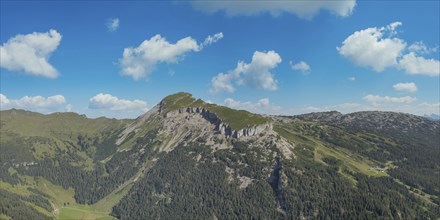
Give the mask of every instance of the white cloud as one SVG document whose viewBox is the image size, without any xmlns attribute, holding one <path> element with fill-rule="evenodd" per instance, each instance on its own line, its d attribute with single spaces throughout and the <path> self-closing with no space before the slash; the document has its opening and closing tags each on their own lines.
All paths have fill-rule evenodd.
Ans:
<svg viewBox="0 0 440 220">
<path fill-rule="evenodd" d="M 401 68 L 402 68 L 409 74 L 415 75 L 417 74 L 421 75 L 434 76 L 439 76 L 440 74 L 440 62 L 439 60 L 431 59 L 426 59 L 422 57 L 418 56 L 416 56 L 414 52 L 410 52 L 410 53 L 403 56 L 399 63 Z"/>
<path fill-rule="evenodd" d="M 339 53 L 357 65 L 367 67 L 371 67 L 378 72 L 382 72 L 385 68 L 398 65 L 397 59 L 405 48 L 406 44 L 403 40 L 393 37 L 395 29 L 402 24 L 399 22 L 394 22 L 386 27 L 376 28 L 378 27 L 369 28 L 355 32 L 344 40 L 341 47 L 336 47 Z M 383 37 L 385 34 L 392 35 L 388 38 Z"/>
<path fill-rule="evenodd" d="M 408 96 L 400 97 L 381 96 L 377 95 L 372 95 L 370 94 L 365 96 L 364 95 L 363 99 L 368 102 L 375 104 L 376 103 L 411 103 L 415 101 L 416 99 L 416 98 Z"/>
<path fill-rule="evenodd" d="M 384 27 L 381 29 L 386 29 L 391 31 L 391 35 L 393 35 L 397 34 L 396 28 L 402 25 L 402 22 L 398 21 L 396 22 L 390 23 L 390 24 L 386 26 L 388 27 Z"/>
<path fill-rule="evenodd" d="M 414 52 L 416 54 L 429 54 L 437 51 L 437 48 L 430 48 L 425 45 L 422 41 L 418 41 L 420 42 L 416 42 L 409 46 L 408 49 L 410 52 Z"/>
<path fill-rule="evenodd" d="M 265 107 L 269 106 L 270 102 L 268 98 L 262 98 L 264 99 L 260 99 L 257 104 L 259 106 Z"/>
<path fill-rule="evenodd" d="M 389 67 L 393 67 L 405 70 L 406 73 L 433 76 L 440 76 L 440 60 L 429 59 L 419 56 L 419 54 L 429 54 L 438 50 L 435 48 L 429 48 L 422 42 L 417 42 L 407 47 L 407 42 L 394 36 L 397 34 L 396 28 L 403 24 L 400 22 L 394 22 L 387 26 L 378 28 L 377 27 L 369 28 L 355 32 L 344 40 L 341 47 L 337 47 L 339 54 L 345 57 L 355 64 L 364 67 L 370 67 L 377 72 L 381 72 Z M 407 54 L 403 55 L 404 50 L 410 51 Z"/>
<path fill-rule="evenodd" d="M 179 40 L 174 44 L 168 42 L 165 38 L 160 35 L 156 35 L 144 41 L 136 48 L 124 48 L 123 57 L 119 60 L 119 64 L 122 70 L 122 74 L 124 75 L 133 77 L 133 79 L 138 80 L 153 72 L 158 63 L 166 63 L 170 64 L 177 63 L 184 58 L 184 55 L 191 51 L 196 52 L 200 51 L 205 46 L 214 43 L 223 37 L 223 33 L 218 33 L 213 37 L 209 36 L 205 41 L 207 43 L 198 44 L 197 41 L 190 37 L 183 38 Z"/>
<path fill-rule="evenodd" d="M 233 93 L 235 91 L 235 87 L 232 84 L 234 83 L 231 81 L 238 79 L 240 76 L 240 72 L 234 71 L 234 70 L 227 73 L 220 73 L 211 79 L 212 86 L 209 91 L 213 94 L 217 93 L 221 91 L 225 91 L 229 93 Z"/>
<path fill-rule="evenodd" d="M 234 83 L 238 85 L 245 85 L 249 86 L 253 88 L 257 88 L 269 90 L 278 90 L 277 82 L 270 70 L 274 69 L 278 64 L 282 61 L 280 56 L 274 51 L 263 52 L 255 51 L 253 55 L 251 63 L 244 63 L 243 61 L 239 61 L 236 68 L 226 73 L 220 73 L 211 79 L 212 86 L 209 93 L 217 93 L 221 91 L 225 91 L 231 93 L 235 91 Z"/>
<path fill-rule="evenodd" d="M 69 104 L 67 104 L 65 108 L 66 108 L 66 112 L 72 112 L 73 110 L 73 105 Z"/>
<path fill-rule="evenodd" d="M 116 111 L 146 111 L 147 109 L 147 102 L 140 100 L 133 100 L 119 99 L 118 97 L 107 94 L 106 94 L 101 93 L 96 95 L 89 100 L 89 109 L 106 109 Z"/>
<path fill-rule="evenodd" d="M 10 101 L 6 96 L 0 93 L 0 108 L 1 110 L 6 109 L 8 109 L 11 102 Z"/>
<path fill-rule="evenodd" d="M 213 36 L 209 35 L 205 40 L 202 45 L 202 47 L 209 45 L 212 45 L 210 44 L 215 43 L 224 37 L 223 33 L 222 32 L 218 32 L 220 33 L 217 33 Z"/>
<path fill-rule="evenodd" d="M 119 18 L 111 18 L 113 19 L 109 19 L 106 23 L 106 24 L 108 31 L 113 32 L 117 31 L 118 27 L 119 29 L 120 22 Z"/>
<path fill-rule="evenodd" d="M 0 47 L 0 66 L 10 71 L 18 72 L 23 71 L 31 75 L 40 76 L 51 78 L 55 78 L 58 76 L 58 72 L 48 61 L 50 56 L 57 48 L 60 43 L 62 36 L 55 30 L 51 29 L 49 32 L 41 33 L 36 32 L 25 35 L 17 35 L 9 40 Z"/>
<path fill-rule="evenodd" d="M 226 98 L 223 103 L 223 105 L 234 109 L 240 109 L 249 111 L 254 113 L 265 114 L 280 114 L 281 111 L 282 113 L 282 109 L 280 106 L 272 105 L 269 100 L 269 98 L 263 98 L 258 101 L 258 102 L 254 103 L 249 101 L 245 102 L 243 102 L 237 101 L 231 98 Z"/>
<path fill-rule="evenodd" d="M 224 1 L 212 0 L 210 1 L 192 1 L 192 6 L 197 10 L 208 13 L 215 13 L 219 11 L 224 11 L 227 16 L 233 16 L 242 15 L 251 16 L 265 13 L 269 13 L 273 16 L 277 16 L 284 13 L 294 14 L 300 18 L 307 19 L 311 19 L 322 10 L 326 10 L 335 15 L 345 17 L 351 15 L 356 4 L 356 0 L 338 1 L 300 1 L 294 0 L 278 1 Z"/>
<path fill-rule="evenodd" d="M 46 98 L 41 96 L 25 96 L 19 99 L 9 99 L 4 95 L 0 93 L 0 109 L 3 110 L 14 108 L 40 112 L 45 113 L 56 111 L 63 111 L 66 107 L 66 101 L 65 97 L 61 95 L 57 95 L 51 96 Z"/>
<path fill-rule="evenodd" d="M 296 70 L 300 71 L 304 74 L 306 74 L 310 73 L 311 69 L 309 65 L 305 62 L 303 61 L 299 61 L 301 62 L 294 64 L 291 60 L 290 62 L 291 68 L 294 70 Z"/>
<path fill-rule="evenodd" d="M 409 83 L 398 83 L 394 85 L 393 86 L 394 89 L 398 91 L 403 91 L 413 93 L 411 92 L 415 92 L 417 91 L 417 87 L 415 83 L 411 82 Z"/>
<path fill-rule="evenodd" d="M 356 79 L 353 75 L 352 77 L 348 77 L 348 80 L 353 81 L 357 80 Z"/>
</svg>

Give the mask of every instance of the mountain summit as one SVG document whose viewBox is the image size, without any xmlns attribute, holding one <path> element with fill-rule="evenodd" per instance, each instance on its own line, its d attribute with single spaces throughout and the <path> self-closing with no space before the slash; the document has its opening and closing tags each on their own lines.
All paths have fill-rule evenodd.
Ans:
<svg viewBox="0 0 440 220">
<path fill-rule="evenodd" d="M 121 144 L 129 137 L 139 137 L 144 136 L 146 131 L 153 129 L 157 129 L 164 139 L 161 143 L 167 143 L 166 146 L 159 146 L 159 148 L 174 146 L 184 139 L 188 141 L 193 141 L 201 136 L 209 143 L 217 143 L 220 141 L 225 144 L 232 139 L 241 139 L 246 140 L 250 139 L 261 140 L 265 139 L 270 140 L 274 139 L 275 135 L 272 124 L 271 119 L 266 117 L 243 110 L 236 110 L 226 107 L 207 103 L 200 99 L 193 98 L 191 94 L 187 93 L 181 92 L 166 97 L 149 111 L 138 118 L 124 129 L 116 143 Z"/>
<path fill-rule="evenodd" d="M 435 218 L 440 216 L 440 196 L 438 151 L 440 122 L 406 114 L 387 112 L 361 112 L 344 115 L 337 112 L 317 113 L 295 116 L 264 116 L 207 103 L 187 93 L 177 93 L 166 97 L 146 113 L 134 120 L 92 119 L 73 113 L 55 113 L 46 115 L 15 109 L 1 112 L 0 199 L 0 217 L 16 219 L 86 219 L 105 218 L 132 219 L 228 219 L 261 218 L 265 219 L 332 218 L 340 219 L 355 218 Z"/>
<path fill-rule="evenodd" d="M 163 99 L 160 103 L 160 112 L 165 112 L 167 117 L 186 112 L 189 113 L 198 113 L 212 123 L 217 125 L 219 131 L 223 131 L 229 129 L 233 131 L 235 137 L 250 135 L 243 129 L 248 129 L 252 127 L 260 126 L 265 124 L 269 124 L 269 120 L 265 117 L 242 110 L 235 110 L 227 107 L 206 103 L 200 99 L 194 99 L 190 93 L 178 93 L 177 94 L 171 95 Z"/>
</svg>

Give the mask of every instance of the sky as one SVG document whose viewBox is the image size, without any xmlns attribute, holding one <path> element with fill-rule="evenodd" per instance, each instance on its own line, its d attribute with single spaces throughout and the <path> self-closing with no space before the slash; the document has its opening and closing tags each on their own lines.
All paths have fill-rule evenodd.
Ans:
<svg viewBox="0 0 440 220">
<path fill-rule="evenodd" d="M 0 87 L 0 110 L 15 108 L 45 113 L 71 111 L 93 117 L 135 118 L 150 109 L 166 96 L 181 91 L 188 92 L 205 101 L 262 114 L 288 115 L 335 110 L 345 113 L 373 110 L 403 112 L 419 115 L 440 114 L 440 64 L 439 59 L 440 5 L 438 1 L 204 1 L 7 1 L 1 0 L 0 5 Z"/>
</svg>

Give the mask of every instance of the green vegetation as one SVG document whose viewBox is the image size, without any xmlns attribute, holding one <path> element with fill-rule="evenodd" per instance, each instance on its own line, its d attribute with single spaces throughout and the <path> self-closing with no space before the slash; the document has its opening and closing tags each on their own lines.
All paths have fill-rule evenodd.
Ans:
<svg viewBox="0 0 440 220">
<path fill-rule="evenodd" d="M 3 220 L 12 220 L 12 218 L 11 217 L 4 214 L 0 214 L 0 219 Z"/>
<path fill-rule="evenodd" d="M 101 212 L 110 213 L 113 207 L 114 206 L 126 195 L 133 185 L 133 183 L 130 183 L 124 187 L 119 188 L 115 190 L 100 200 L 96 203 L 92 205 L 95 210 L 100 210 Z"/>
<path fill-rule="evenodd" d="M 177 110 L 177 109 L 189 107 L 191 104 L 196 102 L 195 97 L 194 99 L 190 93 L 182 92 L 179 93 L 173 94 L 166 97 L 162 100 L 163 107 L 162 108 L 163 112 L 166 113 L 170 111 Z M 203 102 L 199 102 L 197 103 L 204 104 L 204 102 Z"/>
<path fill-rule="evenodd" d="M 269 218 L 273 216 L 278 216 L 276 210 L 277 205 L 269 183 L 264 180 L 266 176 L 262 169 L 263 167 L 270 166 L 270 162 L 260 162 L 256 160 L 251 160 L 252 156 L 241 156 L 234 153 L 229 155 L 228 150 L 222 150 L 212 156 L 209 147 L 196 144 L 184 147 L 180 146 L 161 157 L 147 175 L 138 181 L 120 203 L 114 207 L 113 214 L 121 219 L 154 219 L 158 218 L 169 219 L 177 218 L 188 219 L 210 219 L 214 217 L 221 219 L 242 218 L 246 219 L 257 216 L 261 218 Z M 241 175 L 247 175 L 253 178 L 263 179 L 262 181 L 256 181 L 252 186 L 242 190 L 238 187 L 239 183 L 237 179 L 229 184 L 227 180 L 228 176 L 225 172 L 226 165 L 234 165 L 243 169 Z M 248 158 L 250 169 L 245 169 L 245 164 L 240 165 L 236 162 L 241 159 L 243 161 Z M 201 155 L 204 163 L 198 165 L 194 155 Z M 211 163 L 215 157 L 218 163 Z"/>
<path fill-rule="evenodd" d="M 211 104 L 205 104 L 203 107 L 210 111 L 214 112 L 222 121 L 228 124 L 234 130 L 238 130 L 251 127 L 255 125 L 258 125 L 266 123 L 270 120 L 260 115 L 254 114 L 244 110 L 237 110 L 231 109 L 227 107 Z"/>
<path fill-rule="evenodd" d="M 288 123 L 283 120 L 274 119 L 274 131 L 243 139 L 220 140 L 220 136 L 205 138 L 204 133 L 182 129 L 171 132 L 164 132 L 164 119 L 159 114 L 137 120 L 135 129 L 119 144 L 115 144 L 130 121 L 100 118 L 90 119 L 71 113 L 45 115 L 19 110 L 0 111 L 0 165 L 0 219 L 129 219 L 173 219 L 177 217 L 187 219 L 376 219 L 434 219 L 440 216 L 440 196 L 438 150 L 439 143 L 436 125 L 416 118 L 410 129 L 400 132 L 395 127 L 406 118 L 399 117 L 399 122 L 391 123 L 392 130 L 384 132 L 368 120 L 367 126 L 361 120 L 346 124 L 295 118 Z M 195 100 L 189 93 L 178 93 L 164 99 L 164 110 L 192 107 L 204 107 L 237 129 L 267 122 L 268 118 L 247 112 L 205 103 L 201 100 Z M 422 139 L 424 129 L 412 129 L 416 126 L 429 130 Z M 286 148 L 292 152 L 291 158 L 284 155 Z"/>
<path fill-rule="evenodd" d="M 439 183 L 440 173 L 438 160 L 439 132 L 439 126 L 438 122 L 431 122 L 421 119 L 412 126 L 412 133 L 404 132 L 399 132 L 395 125 L 388 125 L 374 126 L 374 124 L 362 123 L 367 117 L 369 113 L 364 113 L 363 120 L 352 119 L 347 125 L 341 125 L 340 122 L 314 122 L 298 120 L 290 124 L 278 123 L 273 127 L 279 134 L 292 139 L 296 143 L 300 143 L 307 146 L 314 146 L 315 152 L 315 158 L 321 158 L 320 154 L 334 157 L 342 161 L 345 166 L 352 172 L 360 172 L 367 175 L 376 176 L 391 176 L 395 180 L 413 188 L 419 190 L 425 194 L 424 199 L 429 199 L 435 204 L 440 205 L 440 181 Z M 389 117 L 401 117 L 396 123 L 402 123 L 402 121 L 413 120 L 414 116 L 405 116 L 411 119 L 401 118 L 402 114 L 394 113 L 399 116 L 386 116 Z M 421 134 L 422 130 L 414 129 L 418 126 L 425 128 L 424 135 L 426 141 L 421 141 Z M 383 126 L 390 126 L 389 130 L 383 131 Z M 436 133 L 431 131 L 438 129 Z M 335 151 L 340 153 L 336 156 Z M 347 174 L 347 172 L 340 173 Z"/>
<path fill-rule="evenodd" d="M 171 218 L 178 216 L 185 219 L 242 219 L 262 218 L 267 219 L 294 219 L 298 217 L 322 219 L 371 219 L 382 218 L 386 219 L 401 218 L 409 219 L 420 218 L 435 218 L 439 213 L 438 206 L 422 202 L 415 197 L 407 189 L 387 176 L 367 176 L 360 172 L 344 171 L 352 178 L 347 180 L 338 168 L 345 162 L 324 157 L 320 161 L 316 161 L 313 155 L 304 155 L 295 160 L 279 159 L 280 173 L 275 174 L 274 160 L 260 160 L 264 158 L 270 158 L 279 153 L 275 146 L 266 145 L 266 153 L 259 148 L 248 148 L 249 143 L 234 141 L 232 150 L 220 150 L 212 154 L 207 146 L 194 143 L 184 147 L 180 146 L 159 159 L 150 172 L 134 185 L 127 195 L 113 209 L 112 213 L 120 219 Z M 243 188 L 240 177 L 246 177 L 251 180 L 250 184 Z M 194 155 L 200 155 L 200 161 Z M 322 167 L 322 161 L 328 165 Z M 351 184 L 354 180 L 356 185 Z"/>
<path fill-rule="evenodd" d="M 254 114 L 244 110 L 237 110 L 226 107 L 213 104 L 206 103 L 202 100 L 193 98 L 191 94 L 183 92 L 168 96 L 163 99 L 163 105 L 164 113 L 182 108 L 191 107 L 202 107 L 216 114 L 223 122 L 228 124 L 234 130 L 238 130 L 256 125 L 264 124 L 268 122 L 267 118 L 260 115 Z"/>
<path fill-rule="evenodd" d="M 46 214 L 51 210 L 51 207 L 49 201 L 39 196 L 32 195 L 28 196 L 23 196 L 12 193 L 0 188 L 0 208 L 1 214 L 12 218 L 13 219 L 50 219 L 50 216 Z"/>
<path fill-rule="evenodd" d="M 108 220 L 112 220 L 117 219 L 109 215 L 109 212 L 104 212 L 96 210 L 93 206 L 74 204 L 76 205 L 70 205 L 63 207 L 59 210 L 59 215 L 56 215 L 57 219 L 93 219 Z"/>
<path fill-rule="evenodd" d="M 12 197 L 20 198 L 18 199 L 23 202 L 22 206 L 28 206 L 27 210 L 33 210 L 27 212 L 32 212 L 31 216 L 35 216 L 42 214 L 46 216 L 54 216 L 58 219 L 114 219 L 114 217 L 110 216 L 111 209 L 128 191 L 133 184 L 129 184 L 114 191 L 93 205 L 85 205 L 77 204 L 74 198 L 74 192 L 73 188 L 65 189 L 60 186 L 55 185 L 43 178 L 26 176 L 19 176 L 24 181 L 20 184 L 14 185 L 7 184 L 9 183 L 0 182 L 1 188 L 12 194 L 6 194 L 7 198 Z M 29 202 L 27 198 L 38 198 L 42 201 L 46 201 L 46 209 L 34 204 L 36 202 Z M 47 206 L 49 202 L 51 206 Z M 16 217 L 19 213 L 15 213 Z"/>
<path fill-rule="evenodd" d="M 307 146 L 313 153 L 315 161 L 327 164 L 322 158 L 334 158 L 341 162 L 341 164 L 338 164 L 342 171 L 345 166 L 352 172 L 359 173 L 370 176 L 387 176 L 387 173 L 377 171 L 371 168 L 373 167 L 380 166 L 380 163 L 375 162 L 371 161 L 364 157 L 361 157 L 347 149 L 335 146 L 329 147 L 331 144 L 323 142 L 319 139 L 311 138 L 301 134 L 301 130 L 297 130 L 301 122 L 297 122 L 299 123 L 294 125 L 278 124 L 274 126 L 274 130 L 279 134 L 285 138 L 293 142 L 298 144 L 298 147 L 303 147 Z M 348 174 L 344 173 L 347 178 L 352 179 Z M 313 127 L 317 129 L 321 129 L 315 124 Z M 312 124 L 305 123 L 305 126 L 310 125 Z"/>
<path fill-rule="evenodd" d="M 94 134 L 116 127 L 121 127 L 133 120 L 120 120 L 103 118 L 91 119 L 88 118 L 84 115 L 79 115 L 75 113 L 67 112 L 69 113 L 55 113 L 47 115 L 21 110 L 13 109 L 11 110 L 1 111 L 2 131 L 11 131 L 18 132 L 18 134 L 24 136 L 55 137 L 62 139 L 68 138 L 69 139 L 76 134 Z"/>
</svg>

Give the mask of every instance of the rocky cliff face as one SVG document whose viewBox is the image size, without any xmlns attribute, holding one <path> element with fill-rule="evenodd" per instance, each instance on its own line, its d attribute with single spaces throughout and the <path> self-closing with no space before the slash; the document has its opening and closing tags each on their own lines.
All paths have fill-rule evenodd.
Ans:
<svg viewBox="0 0 440 220">
<path fill-rule="evenodd" d="M 215 131 L 225 135 L 228 138 L 237 138 L 256 135 L 266 130 L 272 130 L 272 126 L 271 122 L 263 124 L 237 130 L 232 129 L 228 124 L 223 122 L 216 114 L 202 107 L 187 107 L 185 108 L 181 108 L 176 110 L 170 111 L 164 114 L 165 117 L 172 117 L 176 116 L 180 114 L 188 113 L 193 114 L 200 114 L 204 118 L 211 123 L 215 125 Z"/>
</svg>

